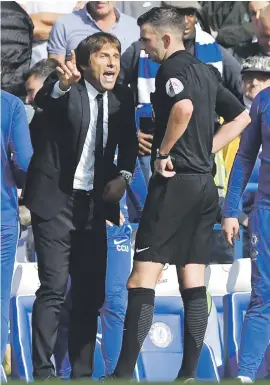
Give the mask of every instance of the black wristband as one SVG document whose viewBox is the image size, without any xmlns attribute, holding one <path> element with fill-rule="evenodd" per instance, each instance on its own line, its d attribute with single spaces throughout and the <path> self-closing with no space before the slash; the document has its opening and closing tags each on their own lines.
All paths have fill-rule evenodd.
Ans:
<svg viewBox="0 0 270 385">
<path fill-rule="evenodd" d="M 166 159 L 170 156 L 169 152 L 168 154 L 160 154 L 159 150 L 157 150 L 156 156 L 156 160 L 157 159 L 163 160 Z"/>
</svg>

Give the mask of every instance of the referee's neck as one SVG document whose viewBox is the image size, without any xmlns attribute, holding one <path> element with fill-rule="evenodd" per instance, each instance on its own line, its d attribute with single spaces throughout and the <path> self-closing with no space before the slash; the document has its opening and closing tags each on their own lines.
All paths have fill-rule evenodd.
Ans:
<svg viewBox="0 0 270 385">
<path fill-rule="evenodd" d="M 171 47 L 168 48 L 164 57 L 164 61 L 165 60 L 176 52 L 181 51 L 185 51 L 185 48 L 183 43 L 179 43 L 181 44 L 173 45 L 175 46 Z"/>
</svg>

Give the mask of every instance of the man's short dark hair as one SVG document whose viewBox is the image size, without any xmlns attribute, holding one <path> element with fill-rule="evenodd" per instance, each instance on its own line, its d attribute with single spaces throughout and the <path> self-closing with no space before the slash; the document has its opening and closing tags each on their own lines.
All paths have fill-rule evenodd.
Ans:
<svg viewBox="0 0 270 385">
<path fill-rule="evenodd" d="M 172 29 L 177 30 L 182 34 L 183 34 L 186 27 L 185 22 L 185 18 L 183 14 L 177 9 L 174 7 L 167 6 L 163 7 L 155 7 L 151 9 L 142 15 L 138 18 L 137 23 L 140 27 L 145 24 L 151 24 L 155 28 L 159 28 L 168 27 Z"/>
<path fill-rule="evenodd" d="M 89 65 L 89 59 L 91 54 L 100 51 L 103 46 L 107 44 L 113 45 L 118 51 L 121 55 L 121 44 L 118 38 L 113 35 L 109 33 L 102 32 L 98 32 L 89 36 L 80 42 L 76 50 L 76 61 L 78 67 L 85 66 L 85 67 Z"/>
<path fill-rule="evenodd" d="M 24 72 L 23 78 L 25 82 L 32 76 L 38 77 L 38 78 L 42 79 L 46 79 L 51 73 L 55 71 L 56 67 L 59 65 L 57 61 L 57 60 L 50 58 L 52 59 L 44 59 L 36 63 L 30 70 L 25 73 Z"/>
</svg>

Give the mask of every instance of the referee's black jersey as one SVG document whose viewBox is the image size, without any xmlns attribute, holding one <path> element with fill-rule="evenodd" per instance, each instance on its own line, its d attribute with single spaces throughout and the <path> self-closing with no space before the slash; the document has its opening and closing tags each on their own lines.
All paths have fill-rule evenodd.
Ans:
<svg viewBox="0 0 270 385">
<path fill-rule="evenodd" d="M 240 103 L 230 92 L 221 85 L 220 80 L 216 72 L 212 67 L 201 62 L 196 58 L 185 51 L 177 51 L 162 63 L 156 76 L 155 84 L 156 88 L 155 93 L 151 93 L 151 101 L 153 109 L 153 118 L 155 122 L 155 132 L 152 149 L 152 165 L 155 158 L 156 151 L 160 146 L 164 136 L 169 118 L 170 112 L 174 104 L 185 99 L 190 99 L 193 104 L 193 113 L 187 128 L 183 135 L 176 143 L 171 151 L 171 155 L 175 160 L 176 170 L 194 173 L 208 173 L 211 169 L 211 162 L 210 158 L 212 149 L 214 130 L 215 110 L 218 115 L 223 117 L 225 121 L 230 121 L 244 111 L 244 107 Z"/>
</svg>

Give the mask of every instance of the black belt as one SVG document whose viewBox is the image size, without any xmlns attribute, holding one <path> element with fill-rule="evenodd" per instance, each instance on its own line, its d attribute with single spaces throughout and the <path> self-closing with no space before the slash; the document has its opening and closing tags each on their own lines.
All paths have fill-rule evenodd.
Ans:
<svg viewBox="0 0 270 385">
<path fill-rule="evenodd" d="M 73 195 L 80 196 L 92 196 L 93 194 L 93 190 L 88 191 L 84 190 L 77 189 L 73 189 Z"/>
</svg>

